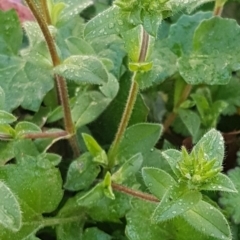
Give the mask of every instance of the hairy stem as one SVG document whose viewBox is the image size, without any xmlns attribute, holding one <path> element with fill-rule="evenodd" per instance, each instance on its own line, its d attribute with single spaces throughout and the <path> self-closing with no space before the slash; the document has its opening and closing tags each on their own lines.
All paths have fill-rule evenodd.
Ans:
<svg viewBox="0 0 240 240">
<path fill-rule="evenodd" d="M 221 16 L 223 9 L 224 6 L 226 2 L 226 0 L 215 0 L 215 4 L 213 12 L 214 17 L 215 16 Z"/>
<path fill-rule="evenodd" d="M 134 73 L 131 80 L 131 85 L 127 101 L 117 132 L 114 140 L 112 144 L 108 153 L 109 161 L 109 168 L 113 167 L 115 163 L 115 159 L 114 158 L 117 150 L 127 127 L 134 107 L 139 89 L 138 85 L 136 81 L 137 72 L 134 72 Z M 142 36 L 140 53 L 138 58 L 138 62 L 144 62 L 146 58 L 149 46 L 149 36 L 147 32 L 142 28 Z"/>
<path fill-rule="evenodd" d="M 45 20 L 46 20 L 47 25 L 51 25 L 51 20 L 47 4 L 47 0 L 40 0 L 41 9 Z"/>
<path fill-rule="evenodd" d="M 169 128 L 176 118 L 177 116 L 177 111 L 183 101 L 184 102 L 186 100 L 190 93 L 192 88 L 192 86 L 187 84 L 182 92 L 181 96 L 179 100 L 174 109 L 174 111 L 169 114 L 165 121 L 163 125 L 164 126 L 164 130 L 165 132 L 168 131 Z"/>
<path fill-rule="evenodd" d="M 135 79 L 137 72 L 134 72 L 133 76 L 131 80 L 131 85 L 126 105 L 121 119 L 120 124 L 117 131 L 115 138 L 112 144 L 108 153 L 109 161 L 109 166 L 110 168 L 114 166 L 115 160 L 114 161 L 114 156 L 117 150 L 122 139 L 124 133 L 128 125 L 136 100 L 138 92 L 138 85 Z"/>
<path fill-rule="evenodd" d="M 65 131 L 60 131 L 58 132 L 50 132 L 34 133 L 29 133 L 24 135 L 24 138 L 27 139 L 32 139 L 47 138 L 55 138 L 66 137 L 66 138 L 68 137 L 68 133 Z"/>
<path fill-rule="evenodd" d="M 64 119 L 65 128 L 68 133 L 68 134 L 73 136 L 69 140 L 71 145 L 74 152 L 74 155 L 77 156 L 80 154 L 76 137 L 74 136 L 75 132 L 75 127 L 73 123 L 70 108 L 67 87 L 66 82 L 64 78 L 56 74 L 55 79 L 55 83 L 57 87 L 58 94 L 62 107 L 63 107 Z M 50 54 L 52 61 L 54 67 L 60 64 L 61 62 L 60 58 L 58 55 L 53 37 L 51 35 L 46 22 L 42 15 L 38 10 L 36 5 L 35 4 L 34 0 L 26 0 L 26 2 L 32 12 L 38 23 L 45 38 Z M 44 11 L 48 11 L 46 7 Z"/>
<path fill-rule="evenodd" d="M 124 186 L 114 183 L 111 184 L 111 185 L 113 189 L 113 190 L 124 193 L 128 195 L 148 201 L 157 203 L 160 202 L 159 199 L 154 196 L 150 194 L 144 193 L 140 191 L 134 190 Z"/>
</svg>

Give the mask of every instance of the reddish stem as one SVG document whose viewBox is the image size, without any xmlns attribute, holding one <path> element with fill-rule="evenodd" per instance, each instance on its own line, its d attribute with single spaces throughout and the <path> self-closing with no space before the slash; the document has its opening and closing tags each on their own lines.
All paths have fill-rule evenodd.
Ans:
<svg viewBox="0 0 240 240">
<path fill-rule="evenodd" d="M 142 200 L 151 201 L 149 202 L 159 203 L 160 201 L 159 199 L 152 195 L 147 193 L 144 193 L 140 191 L 134 190 L 124 186 L 114 183 L 111 184 L 111 185 L 113 189 L 113 190 L 124 193 L 131 196 L 142 199 Z"/>
</svg>

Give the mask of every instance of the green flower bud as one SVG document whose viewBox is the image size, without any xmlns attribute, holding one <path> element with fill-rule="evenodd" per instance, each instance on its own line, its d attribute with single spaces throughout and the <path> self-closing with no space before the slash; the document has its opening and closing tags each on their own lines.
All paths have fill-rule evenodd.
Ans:
<svg viewBox="0 0 240 240">
<path fill-rule="evenodd" d="M 196 188 L 206 183 L 210 179 L 214 177 L 220 172 L 222 171 L 222 167 L 217 167 L 215 166 L 216 160 L 214 159 L 210 160 L 205 154 L 203 148 L 200 148 L 197 153 L 195 151 L 189 154 L 186 149 L 183 146 L 182 151 L 182 155 L 181 159 L 178 163 L 177 168 L 179 169 L 182 176 L 182 180 L 188 182 L 188 186 L 191 188 Z"/>
</svg>

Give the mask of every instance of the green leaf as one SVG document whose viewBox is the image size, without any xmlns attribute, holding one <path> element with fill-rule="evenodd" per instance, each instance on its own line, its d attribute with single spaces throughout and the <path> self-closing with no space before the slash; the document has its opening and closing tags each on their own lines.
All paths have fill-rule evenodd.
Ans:
<svg viewBox="0 0 240 240">
<path fill-rule="evenodd" d="M 83 238 L 85 240 L 96 240 L 96 237 L 99 240 L 111 240 L 112 238 L 111 236 L 107 234 L 95 227 L 91 227 L 93 228 L 88 228 L 84 231 Z"/>
<path fill-rule="evenodd" d="M 65 40 L 69 50 L 71 54 L 76 55 L 86 54 L 90 55 L 95 55 L 95 51 L 94 50 L 90 44 L 84 40 L 78 37 L 70 37 Z"/>
<path fill-rule="evenodd" d="M 114 200 L 109 198 L 104 195 L 103 190 L 103 186 L 102 186 L 98 184 L 89 192 L 86 195 L 78 197 L 78 204 L 81 206 L 86 206 L 87 208 L 87 214 L 93 219 L 97 221 L 104 222 L 106 221 L 109 222 L 121 223 L 121 218 L 125 216 L 127 212 L 131 209 L 130 200 L 129 196 L 125 194 L 120 193 L 116 192 L 114 193 L 115 197 L 115 199 Z"/>
<path fill-rule="evenodd" d="M 64 185 L 64 188 L 72 191 L 76 191 L 88 188 L 93 182 L 97 176 L 99 174 L 100 170 L 99 166 L 95 163 L 94 163 L 92 158 L 90 154 L 86 153 L 81 155 L 78 159 L 74 160 L 70 165 L 69 169 L 68 169 L 66 181 Z"/>
<path fill-rule="evenodd" d="M 127 220 L 126 233 L 128 239 L 133 240 L 142 240 L 151 239 L 156 240 L 154 239 L 168 240 L 172 239 L 177 240 L 186 240 L 193 236 L 195 240 L 206 240 L 206 236 L 200 234 L 190 225 L 184 220 L 180 217 L 172 219 L 171 221 L 163 222 L 159 224 L 154 223 L 149 220 L 153 211 L 157 204 L 149 202 L 135 199 L 131 203 L 132 208 L 126 215 Z M 208 240 L 213 240 L 216 238 L 210 238 L 209 236 Z"/>
<path fill-rule="evenodd" d="M 187 0 L 183 1 L 175 0 L 171 0 L 167 2 L 171 7 L 173 9 L 173 13 L 176 13 L 182 10 L 186 9 L 188 13 L 190 13 L 198 7 L 204 4 L 205 3 L 213 1 L 214 0 Z"/>
<path fill-rule="evenodd" d="M 44 37 L 39 26 L 37 22 L 29 21 L 25 21 L 23 24 L 25 30 L 29 41 L 30 46 L 33 47 L 35 46 L 33 45 L 39 44 L 39 43 L 44 41 Z"/>
<path fill-rule="evenodd" d="M 96 162 L 102 164 L 106 166 L 108 164 L 108 160 L 106 152 L 105 152 L 92 136 L 84 133 L 82 135 L 85 143 L 88 150 L 94 158 L 94 162 Z"/>
<path fill-rule="evenodd" d="M 63 196 L 61 176 L 59 170 L 51 166 L 48 168 L 43 168 L 39 166 L 36 157 L 28 156 L 25 154 L 21 154 L 21 162 L 18 158 L 17 164 L 9 164 L 0 168 L 0 177 L 7 185 L 17 197 L 22 213 L 22 227 L 16 232 L 10 231 L 0 226 L 0 239 L 8 240 L 15 239 L 23 240 L 30 236 L 35 234 L 37 230 L 44 226 L 45 220 L 42 215 L 44 213 L 49 213 L 55 211 Z M 28 144 L 28 151 L 32 146 Z"/>
<path fill-rule="evenodd" d="M 240 210 L 238 206 L 238 204 L 240 200 L 240 180 L 239 182 L 240 176 L 240 168 L 238 167 L 236 167 L 236 168 L 229 171 L 228 170 L 228 175 L 231 180 L 234 184 L 238 192 L 236 193 L 227 193 L 221 192 L 221 196 L 220 201 L 221 205 L 223 205 L 228 214 L 229 214 L 235 223 L 238 224 L 240 223 Z"/>
<path fill-rule="evenodd" d="M 143 167 L 145 168 L 142 168 L 142 174 L 144 182 L 148 188 L 151 193 L 161 200 L 164 195 L 168 189 L 172 186 L 176 184 L 176 182 L 171 176 L 171 175 L 164 171 L 160 169 L 147 167 Z"/>
<path fill-rule="evenodd" d="M 116 156 L 119 161 L 123 158 L 129 159 L 128 158 L 137 153 L 144 153 L 151 150 L 159 139 L 162 132 L 162 125 L 158 124 L 144 123 L 140 123 L 129 127 L 125 132 L 122 140 L 120 144 L 118 149 L 117 156 Z"/>
<path fill-rule="evenodd" d="M 202 190 L 207 190 L 218 191 L 229 192 L 236 193 L 237 191 L 233 183 L 230 179 L 230 178 L 225 175 L 221 173 L 220 172 L 217 176 L 210 180 L 210 183 L 208 183 L 202 186 L 201 187 Z"/>
<path fill-rule="evenodd" d="M 80 206 L 77 204 L 76 197 L 72 197 L 74 198 L 69 198 L 62 208 L 60 210 L 57 215 L 57 219 L 60 219 L 60 223 L 62 219 L 62 224 L 60 224 L 56 225 L 56 230 L 57 240 L 67 240 L 65 239 L 72 240 L 81 239 L 82 237 L 83 228 L 85 221 L 86 214 L 84 209 Z M 66 221 L 66 219 L 68 219 L 71 221 Z"/>
<path fill-rule="evenodd" d="M 167 39 L 167 43 L 170 48 L 175 54 L 179 56 L 184 54 L 188 54 L 191 52 L 192 48 L 192 41 L 194 34 L 195 30 L 201 22 L 205 19 L 212 17 L 212 13 L 210 12 L 198 12 L 192 15 L 182 15 L 175 24 L 172 24 L 169 31 L 169 35 Z"/>
<path fill-rule="evenodd" d="M 223 162 L 224 156 L 224 142 L 221 133 L 214 129 L 213 129 L 204 134 L 204 135 L 198 142 L 194 147 L 192 151 L 197 153 L 201 148 L 204 149 L 205 157 L 209 159 L 209 160 L 216 159 L 215 167 L 221 167 Z"/>
<path fill-rule="evenodd" d="M 122 66 L 125 55 L 126 57 L 126 52 L 125 50 L 123 41 L 119 36 L 115 35 L 109 35 L 111 36 L 107 36 L 96 38 L 92 40 L 91 41 L 91 46 L 92 46 L 99 57 L 110 59 L 113 64 L 113 68 L 111 72 L 117 79 L 121 79 L 120 78 L 124 71 L 123 72 Z"/>
<path fill-rule="evenodd" d="M 103 84 L 99 88 L 104 95 L 108 98 L 112 99 L 115 98 L 118 92 L 119 88 L 119 84 L 117 80 L 114 75 L 110 74 L 108 74 L 108 82 Z"/>
<path fill-rule="evenodd" d="M 126 232 L 128 239 L 133 240 L 159 239 L 163 239 L 165 240 L 165 231 L 161 226 L 161 225 L 154 224 L 153 222 L 149 220 L 151 216 L 152 213 L 156 207 L 156 204 L 150 203 L 152 202 L 143 201 L 136 199 L 135 199 L 130 203 L 132 203 L 132 207 L 130 211 L 127 213 L 126 218 L 127 219 Z M 148 226 L 147 228 L 145 227 Z"/>
<path fill-rule="evenodd" d="M 23 36 L 21 26 L 17 15 L 15 11 L 11 10 L 6 12 L 0 11 L 0 53 L 3 54 L 9 55 L 9 56 L 18 54 L 18 51 L 22 43 L 22 38 Z"/>
<path fill-rule="evenodd" d="M 63 63 L 54 68 L 54 72 L 68 79 L 68 80 L 72 80 L 76 82 L 78 84 L 88 83 L 93 84 L 100 84 L 104 83 L 108 81 L 108 75 L 106 70 L 104 66 L 100 60 L 96 57 L 92 56 L 77 55 L 73 55 L 66 59 L 65 59 Z"/>
<path fill-rule="evenodd" d="M 17 119 L 15 116 L 5 111 L 1 110 L 0 111 L 0 124 L 9 124 L 15 122 Z"/>
<path fill-rule="evenodd" d="M 221 100 L 225 101 L 228 105 L 222 112 L 223 115 L 232 115 L 235 113 L 236 113 L 238 107 L 240 107 L 240 97 L 239 99 L 240 93 L 240 83 L 238 79 L 239 78 L 232 78 L 228 84 L 223 86 L 221 85 L 215 86 L 211 86 L 211 90 L 213 101 Z"/>
<path fill-rule="evenodd" d="M 175 175 L 180 178 L 181 174 L 181 173 L 177 167 L 177 163 L 181 160 L 182 154 L 180 151 L 172 149 L 168 149 L 170 150 L 166 150 L 162 152 L 162 156 L 166 159 Z"/>
<path fill-rule="evenodd" d="M 16 133 L 17 137 L 22 138 L 20 137 L 24 137 L 25 134 L 32 133 L 40 133 L 42 132 L 40 128 L 36 125 L 30 122 L 29 122 L 23 121 L 25 122 L 21 122 L 17 123 L 16 127 L 15 128 Z"/>
<path fill-rule="evenodd" d="M 232 239 L 231 237 L 231 233 L 229 225 L 223 214 L 216 208 L 204 201 L 201 201 L 191 209 L 183 214 L 183 218 L 192 226 L 197 230 L 202 233 L 209 236 L 219 239 L 224 239 L 228 240 Z"/>
<path fill-rule="evenodd" d="M 157 33 L 158 33 L 158 29 L 162 21 L 162 20 L 161 16 L 157 13 L 153 14 L 155 13 L 146 12 L 144 13 L 143 22 L 143 26 L 146 31 L 151 35 L 155 37 L 156 37 Z"/>
<path fill-rule="evenodd" d="M 7 162 L 13 158 L 14 158 L 15 155 L 14 154 L 13 147 L 14 149 L 14 142 L 12 141 L 7 142 L 5 141 L 0 141 L 0 155 L 1 157 L 0 162 L 0 166 L 4 166 Z"/>
<path fill-rule="evenodd" d="M 73 120 L 76 124 L 77 129 L 78 128 L 91 122 L 97 118 L 106 108 L 112 99 L 107 98 L 102 94 L 96 91 L 83 92 L 79 91 L 79 92 L 71 112 L 72 112 L 72 116 Z"/>
<path fill-rule="evenodd" d="M 56 166 L 61 162 L 62 156 L 52 153 L 43 153 L 38 156 L 39 159 L 46 159 L 52 166 Z"/>
<path fill-rule="evenodd" d="M 202 197 L 201 193 L 197 191 L 191 191 L 186 189 L 186 188 L 176 185 L 174 185 L 169 188 L 165 194 L 160 202 L 160 203 L 154 211 L 153 215 L 152 216 L 152 220 L 156 223 L 172 219 L 182 214 L 190 209 L 200 201 Z"/>
<path fill-rule="evenodd" d="M 198 136 L 198 132 L 200 128 L 201 122 L 200 117 L 194 112 L 190 110 L 181 109 L 178 111 L 180 118 L 186 127 L 193 138 L 194 140 Z"/>
<path fill-rule="evenodd" d="M 69 1 L 65 0 L 57 0 L 57 2 L 66 2 L 67 5 L 63 10 L 60 15 L 60 17 L 59 21 L 65 21 L 63 22 L 70 20 L 68 19 L 72 19 L 74 15 L 79 15 L 82 11 L 88 7 L 93 4 L 93 2 L 88 0 L 80 0 L 82 1 L 74 0 Z"/>
<path fill-rule="evenodd" d="M 240 35 L 240 28 L 235 20 L 225 19 L 216 17 L 203 21 L 196 30 L 193 39 L 193 49 L 190 55 L 180 57 L 178 64 L 180 73 L 188 84 L 203 84 L 203 83 L 211 85 L 218 84 L 226 84 L 231 80 L 231 71 L 239 69 L 239 57 L 238 50 L 240 46 L 236 40 Z"/>
<path fill-rule="evenodd" d="M 111 199 L 114 200 L 115 198 L 115 196 L 113 192 L 111 184 L 112 180 L 111 179 L 111 174 L 108 172 L 107 172 L 102 183 L 103 183 L 103 191 L 105 195 L 106 196 Z"/>
<path fill-rule="evenodd" d="M 0 197 L 1 195 L 0 202 L 0 222 L 4 227 L 9 229 L 13 231 L 17 231 L 21 228 L 22 224 L 22 216 L 20 206 L 16 196 L 15 195 L 4 182 L 0 181 Z"/>
<path fill-rule="evenodd" d="M 120 184 L 125 182 L 134 177 L 134 176 L 140 168 L 142 164 L 143 160 L 142 154 L 140 153 L 137 154 L 133 156 L 124 163 L 112 176 L 112 181 L 113 181 Z"/>
<path fill-rule="evenodd" d="M 19 58 L 15 57 L 9 58 L 8 56 L 0 55 L 0 78 L 5 80 L 1 82 L 1 86 L 4 91 L 6 95 L 6 109 L 11 110 L 21 105 L 23 108 L 28 109 L 33 111 L 37 111 L 46 93 L 53 87 L 53 83 L 52 74 L 48 66 L 44 66 L 36 63 L 36 61 L 27 62 Z"/>
<path fill-rule="evenodd" d="M 128 14 L 124 14 L 120 9 L 119 7 L 114 6 L 109 8 L 92 19 L 87 23 L 85 28 L 84 33 L 86 39 L 92 39 L 100 36 L 107 35 L 123 33 L 123 32 L 133 28 L 133 25 L 129 23 L 126 19 L 128 16 Z"/>
<path fill-rule="evenodd" d="M 5 109 L 5 100 L 6 98 L 4 90 L 0 87 L 0 109 Z"/>
</svg>

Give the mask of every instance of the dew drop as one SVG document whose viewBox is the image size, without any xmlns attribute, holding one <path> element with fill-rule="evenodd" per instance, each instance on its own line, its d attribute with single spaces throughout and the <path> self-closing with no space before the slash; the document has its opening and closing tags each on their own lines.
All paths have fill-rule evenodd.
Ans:
<svg viewBox="0 0 240 240">
<path fill-rule="evenodd" d="M 109 23 L 108 27 L 111 29 L 114 27 L 114 23 Z"/>
</svg>

